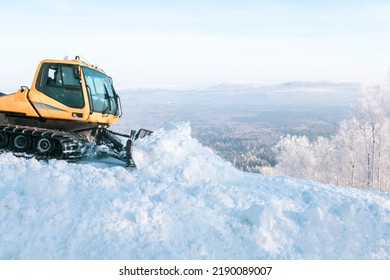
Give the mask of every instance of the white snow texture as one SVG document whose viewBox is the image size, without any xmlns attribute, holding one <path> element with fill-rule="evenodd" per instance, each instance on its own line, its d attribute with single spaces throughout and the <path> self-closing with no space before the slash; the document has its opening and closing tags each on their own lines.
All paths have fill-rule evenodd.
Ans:
<svg viewBox="0 0 390 280">
<path fill-rule="evenodd" d="M 337 187 L 284 177 L 270 177 L 240 172 L 191 137 L 191 129 L 188 123 L 169 125 L 155 132 L 152 136 L 139 140 L 134 147 L 134 157 L 139 169 L 129 170 L 122 166 L 90 162 L 84 163 L 71 163 L 56 160 L 40 161 L 16 157 L 10 153 L 0 153 L 0 259 L 390 259 L 390 195 L 372 190 L 360 190 L 347 187 Z"/>
</svg>

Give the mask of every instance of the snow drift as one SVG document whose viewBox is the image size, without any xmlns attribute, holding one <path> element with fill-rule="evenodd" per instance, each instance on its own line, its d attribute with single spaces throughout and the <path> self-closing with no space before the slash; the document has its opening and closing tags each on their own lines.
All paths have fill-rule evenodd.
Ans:
<svg viewBox="0 0 390 280">
<path fill-rule="evenodd" d="M 98 163 L 77 164 L 54 160 L 48 162 L 31 159 L 18 158 L 9 153 L 0 154 L 0 259 L 390 259 L 390 194 L 320 184 L 284 177 L 270 177 L 240 172 L 191 137 L 191 130 L 188 124 L 172 124 L 137 142 L 134 148 L 134 156 L 139 169 L 131 171 L 124 167 Z"/>
</svg>

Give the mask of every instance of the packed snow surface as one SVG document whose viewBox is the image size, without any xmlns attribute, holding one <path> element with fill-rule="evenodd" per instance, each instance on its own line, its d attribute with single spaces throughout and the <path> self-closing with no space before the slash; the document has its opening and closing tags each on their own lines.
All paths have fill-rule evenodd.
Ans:
<svg viewBox="0 0 390 280">
<path fill-rule="evenodd" d="M 139 169 L 130 170 L 125 167 L 102 162 L 69 163 L 64 161 L 52 160 L 47 162 L 15 157 L 10 153 L 0 153 L 0 259 L 390 259 L 390 195 L 372 190 L 360 190 L 347 187 L 337 187 L 283 177 L 268 177 L 238 171 L 192 137 L 189 124 L 171 124 L 155 132 L 152 136 L 138 141 L 134 149 L 134 157 Z"/>
</svg>

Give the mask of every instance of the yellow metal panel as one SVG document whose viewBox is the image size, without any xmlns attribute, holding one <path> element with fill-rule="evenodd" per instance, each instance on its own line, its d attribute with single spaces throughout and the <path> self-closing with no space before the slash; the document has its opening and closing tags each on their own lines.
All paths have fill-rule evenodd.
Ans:
<svg viewBox="0 0 390 280">
<path fill-rule="evenodd" d="M 15 93 L 0 97 L 0 111 L 10 112 L 21 113 L 27 115 L 27 116 L 38 117 L 38 116 L 34 109 L 29 102 L 28 103 L 27 96 L 28 90 L 19 90 Z"/>
</svg>

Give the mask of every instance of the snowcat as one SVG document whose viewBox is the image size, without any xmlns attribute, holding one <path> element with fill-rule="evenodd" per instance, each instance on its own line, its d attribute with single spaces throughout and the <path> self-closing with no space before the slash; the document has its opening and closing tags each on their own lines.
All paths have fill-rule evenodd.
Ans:
<svg viewBox="0 0 390 280">
<path fill-rule="evenodd" d="M 133 130 L 128 134 L 115 132 L 107 128 L 122 116 L 122 109 L 120 99 L 114 88 L 112 79 L 100 68 L 82 61 L 78 55 L 74 60 L 43 60 L 39 65 L 36 71 L 31 88 L 22 85 L 15 93 L 7 94 L 0 92 L 0 151 L 9 150 L 18 155 L 28 155 L 40 158 L 53 158 L 69 160 L 78 160 L 86 156 L 86 151 L 93 147 L 98 157 L 110 156 L 125 162 L 127 166 L 136 167 L 130 151 L 134 140 L 150 135 L 151 131 L 145 129 Z M 119 136 L 127 138 L 127 142 L 124 146 Z"/>
</svg>

